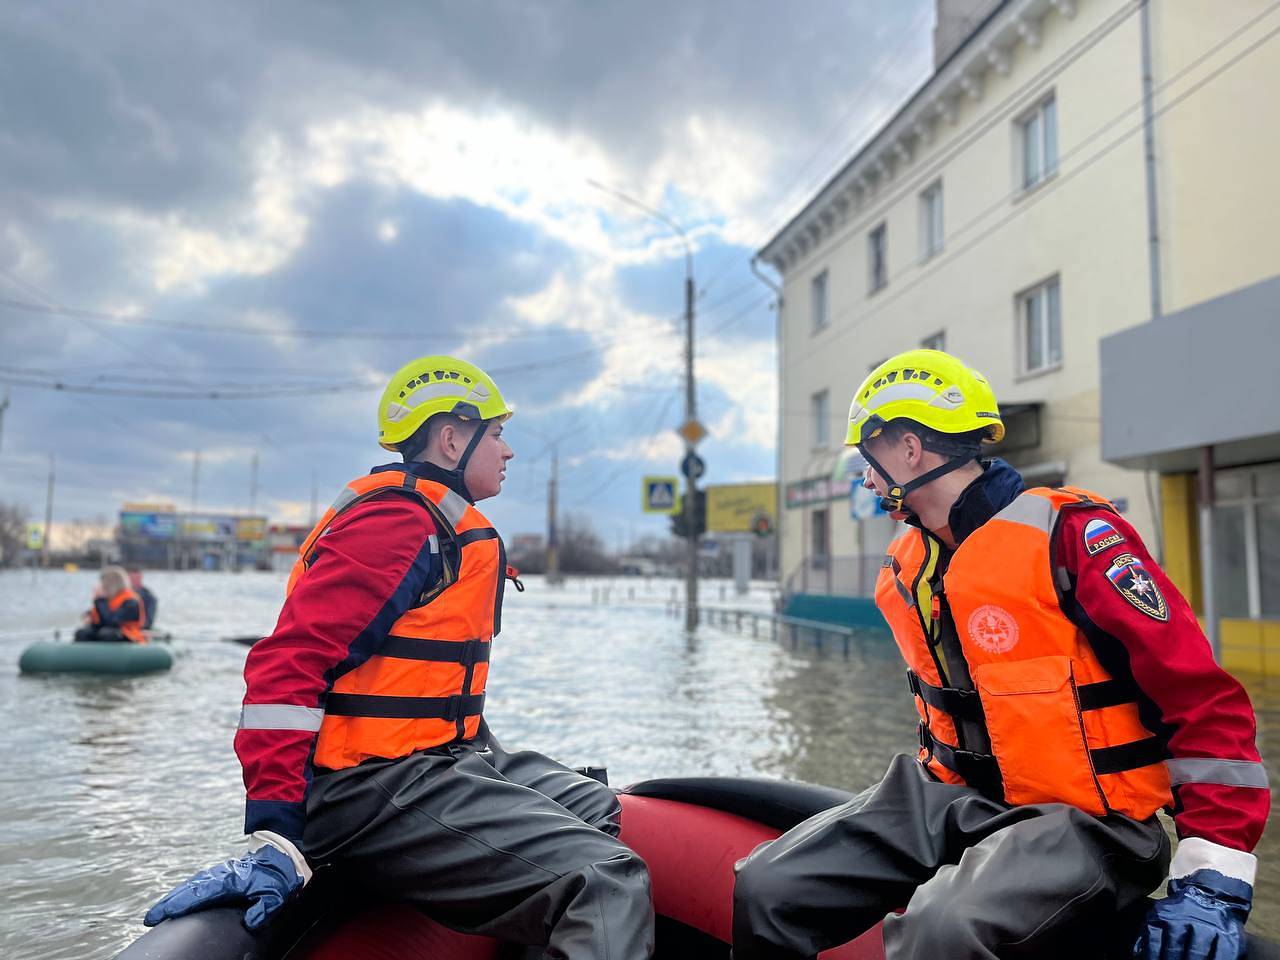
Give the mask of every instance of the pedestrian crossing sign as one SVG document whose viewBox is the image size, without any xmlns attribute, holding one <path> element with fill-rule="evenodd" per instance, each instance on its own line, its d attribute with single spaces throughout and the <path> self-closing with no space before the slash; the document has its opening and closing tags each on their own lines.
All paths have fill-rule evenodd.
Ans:
<svg viewBox="0 0 1280 960">
<path fill-rule="evenodd" d="M 643 509 L 645 513 L 672 514 L 678 512 L 680 505 L 678 493 L 678 478 L 674 476 L 645 476 L 643 480 Z"/>
<path fill-rule="evenodd" d="M 39 551 L 43 549 L 44 541 L 44 528 L 41 524 L 29 523 L 26 530 L 26 545 L 28 550 L 35 551 Z"/>
</svg>

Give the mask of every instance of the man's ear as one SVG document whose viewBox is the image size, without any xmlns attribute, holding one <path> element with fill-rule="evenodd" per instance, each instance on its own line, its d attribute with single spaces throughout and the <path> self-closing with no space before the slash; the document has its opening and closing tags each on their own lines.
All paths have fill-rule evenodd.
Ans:
<svg viewBox="0 0 1280 960">
<path fill-rule="evenodd" d="M 906 458 L 908 463 L 913 466 L 917 463 L 923 452 L 923 445 L 919 436 L 910 432 L 903 434 L 902 441 L 907 445 Z"/>
</svg>

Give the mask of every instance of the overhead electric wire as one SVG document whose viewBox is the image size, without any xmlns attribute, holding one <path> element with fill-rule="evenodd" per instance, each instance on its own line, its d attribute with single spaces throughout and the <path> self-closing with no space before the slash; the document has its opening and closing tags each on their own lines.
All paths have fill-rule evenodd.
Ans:
<svg viewBox="0 0 1280 960">
<path fill-rule="evenodd" d="M 947 249 L 932 259 L 918 275 L 890 289 L 879 293 L 869 309 L 858 317 L 859 322 L 868 319 L 931 277 L 937 270 L 973 248 L 1103 159 L 1124 142 L 1143 131 L 1145 121 L 1140 121 L 1106 144 L 1074 168 L 1064 171 L 1060 167 L 1054 177 L 1044 182 L 1005 216 L 961 246 Z M 1203 89 L 1206 85 L 1280 35 L 1280 27 L 1276 27 L 1227 60 L 1183 91 L 1152 111 L 1152 119 L 1160 117 Z M 820 350 L 831 350 L 833 339 L 845 337 L 856 328 L 852 325 L 837 327 L 834 322 L 863 304 L 853 304 L 850 308 L 831 314 L 831 333 L 789 362 L 801 362 Z M 1263 17 L 1280 8 L 1278 1 L 1243 28 L 1215 47 L 1214 52 L 1252 27 Z M 1103 126 L 1108 129 L 1116 123 L 1114 119 Z"/>
</svg>

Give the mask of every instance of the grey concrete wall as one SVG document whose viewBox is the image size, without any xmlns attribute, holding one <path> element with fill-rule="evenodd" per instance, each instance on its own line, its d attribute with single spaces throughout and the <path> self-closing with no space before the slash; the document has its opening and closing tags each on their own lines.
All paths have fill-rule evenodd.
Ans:
<svg viewBox="0 0 1280 960">
<path fill-rule="evenodd" d="M 1164 470 L 1194 469 L 1200 446 L 1215 445 L 1220 465 L 1280 456 L 1280 280 L 1279 276 L 1103 338 L 1099 342 L 1101 377 L 1101 447 L 1103 459 L 1126 466 L 1146 466 Z"/>
</svg>

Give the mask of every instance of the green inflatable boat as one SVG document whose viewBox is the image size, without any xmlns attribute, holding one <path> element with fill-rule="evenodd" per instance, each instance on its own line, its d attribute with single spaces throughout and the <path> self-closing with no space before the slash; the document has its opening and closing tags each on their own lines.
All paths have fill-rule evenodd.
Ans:
<svg viewBox="0 0 1280 960">
<path fill-rule="evenodd" d="M 129 642 L 74 642 L 40 641 L 26 647 L 19 660 L 19 668 L 22 673 L 84 673 L 118 675 L 130 675 L 170 670 L 173 663 L 172 653 L 167 647 L 151 644 L 137 644 Z"/>
</svg>

